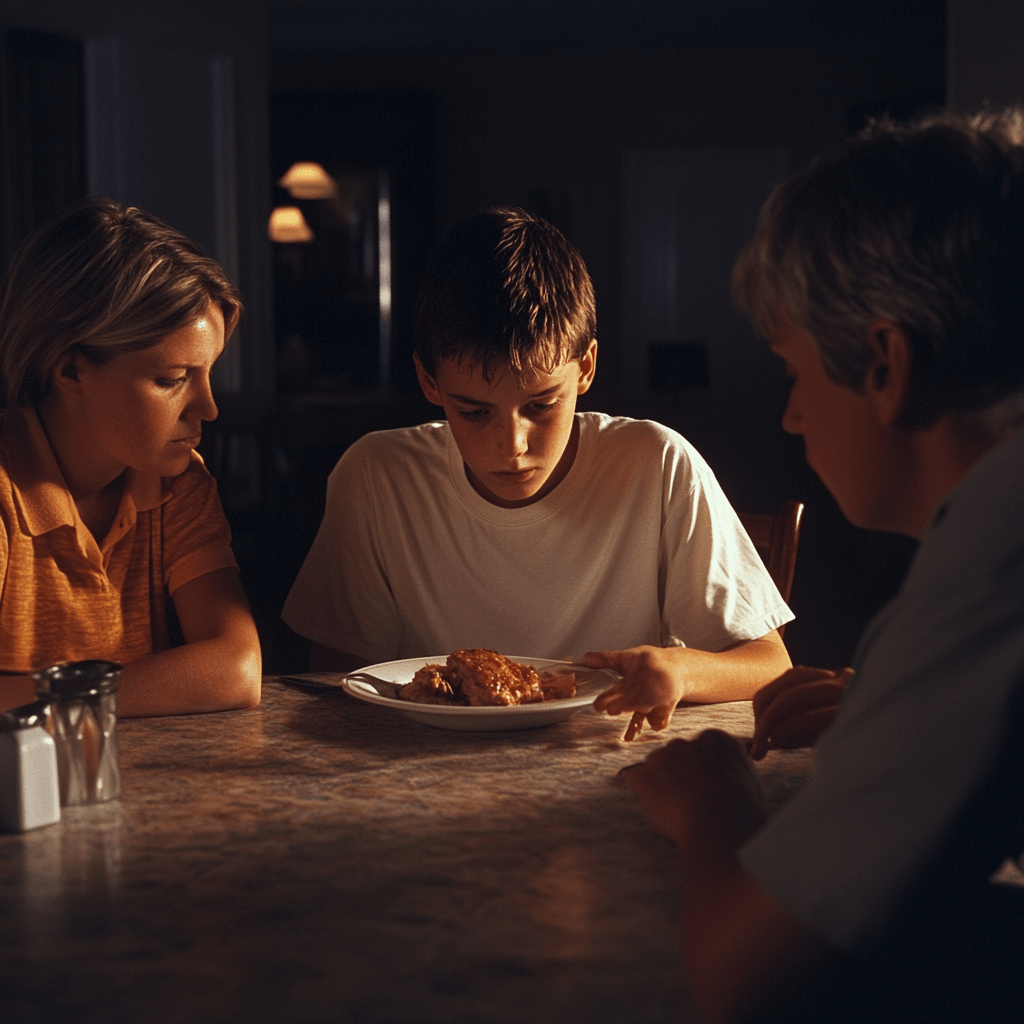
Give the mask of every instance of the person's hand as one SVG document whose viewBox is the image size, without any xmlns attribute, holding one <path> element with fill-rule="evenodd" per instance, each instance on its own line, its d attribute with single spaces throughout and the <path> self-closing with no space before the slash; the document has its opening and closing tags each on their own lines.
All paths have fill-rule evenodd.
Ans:
<svg viewBox="0 0 1024 1024">
<path fill-rule="evenodd" d="M 754 761 L 763 758 L 769 749 L 791 749 L 811 746 L 831 724 L 840 705 L 847 683 L 853 674 L 853 669 L 829 670 L 799 666 L 791 669 L 757 692 L 754 697 L 755 731 L 750 747 L 750 756 Z"/>
<path fill-rule="evenodd" d="M 766 816 L 764 794 L 758 777 L 739 740 L 719 730 L 706 730 L 691 741 L 676 739 L 652 752 L 644 762 L 623 770 L 623 776 L 637 797 L 645 817 L 655 831 L 676 843 L 683 851 L 732 853 L 762 824 Z"/>
<path fill-rule="evenodd" d="M 621 673 L 623 678 L 597 697 L 594 703 L 595 710 L 613 715 L 631 712 L 644 715 L 653 729 L 662 730 L 667 726 L 676 705 L 683 696 L 684 686 L 674 652 L 686 649 L 644 646 L 621 651 L 605 652 L 587 652 L 583 662 L 590 667 L 609 668 Z"/>
</svg>

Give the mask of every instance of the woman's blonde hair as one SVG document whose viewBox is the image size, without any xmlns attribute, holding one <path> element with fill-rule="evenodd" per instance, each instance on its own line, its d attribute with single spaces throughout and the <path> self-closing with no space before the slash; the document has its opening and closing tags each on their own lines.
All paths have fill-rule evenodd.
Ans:
<svg viewBox="0 0 1024 1024">
<path fill-rule="evenodd" d="M 7 274 L 0 313 L 0 405 L 38 405 L 48 394 L 56 368 L 68 352 L 74 350 L 95 364 L 105 363 L 119 353 L 151 347 L 173 332 L 195 322 L 213 302 L 223 311 L 226 338 L 236 325 L 242 310 L 241 298 L 219 265 L 188 238 L 147 212 L 106 199 L 94 198 L 81 201 L 57 214 L 33 234 L 17 251 Z"/>
</svg>

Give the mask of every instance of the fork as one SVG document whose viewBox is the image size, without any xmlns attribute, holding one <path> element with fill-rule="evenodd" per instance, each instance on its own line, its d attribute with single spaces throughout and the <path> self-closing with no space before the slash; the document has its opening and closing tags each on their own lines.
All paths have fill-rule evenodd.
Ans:
<svg viewBox="0 0 1024 1024">
<path fill-rule="evenodd" d="M 368 683 L 379 695 L 389 698 L 397 699 L 399 685 L 362 671 L 357 671 L 340 675 L 341 680 L 350 679 Z M 327 683 L 301 676 L 281 675 L 277 677 L 283 682 L 314 689 L 337 690 L 337 683 Z"/>
<path fill-rule="evenodd" d="M 362 671 L 356 671 L 345 674 L 344 679 L 364 682 L 370 685 L 381 696 L 393 699 L 398 699 L 398 690 L 399 684 L 392 682 Z"/>
</svg>

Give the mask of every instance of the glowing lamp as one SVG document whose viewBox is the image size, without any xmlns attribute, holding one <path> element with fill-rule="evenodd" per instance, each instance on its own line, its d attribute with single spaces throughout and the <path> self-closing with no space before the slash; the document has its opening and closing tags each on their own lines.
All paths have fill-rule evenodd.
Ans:
<svg viewBox="0 0 1024 1024">
<path fill-rule="evenodd" d="M 294 199 L 325 199 L 335 195 L 336 183 L 320 164 L 313 162 L 299 162 L 293 164 L 283 177 L 279 179 L 279 185 L 287 190 Z"/>
<path fill-rule="evenodd" d="M 281 206 L 275 208 L 270 215 L 268 230 L 269 237 L 273 242 L 287 243 L 310 242 L 314 239 L 314 235 L 299 208 L 294 206 Z"/>
</svg>

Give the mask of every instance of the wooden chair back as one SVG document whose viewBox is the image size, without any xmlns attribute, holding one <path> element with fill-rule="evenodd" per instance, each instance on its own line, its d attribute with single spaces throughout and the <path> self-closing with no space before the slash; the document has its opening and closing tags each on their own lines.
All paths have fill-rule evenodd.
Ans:
<svg viewBox="0 0 1024 1024">
<path fill-rule="evenodd" d="M 745 528 L 784 600 L 789 601 L 794 574 L 801 523 L 804 506 L 801 502 L 790 501 L 782 504 L 775 514 L 760 514 L 738 513 L 740 521 Z M 778 632 L 783 633 L 784 626 Z"/>
</svg>

